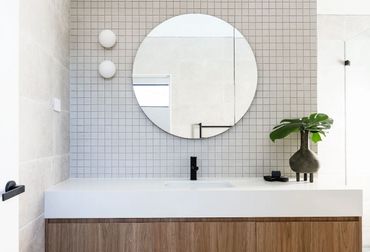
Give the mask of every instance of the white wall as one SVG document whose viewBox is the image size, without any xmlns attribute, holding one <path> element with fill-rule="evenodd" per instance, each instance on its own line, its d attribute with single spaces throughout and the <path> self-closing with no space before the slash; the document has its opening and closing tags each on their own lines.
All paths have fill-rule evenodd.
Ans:
<svg viewBox="0 0 370 252">
<path fill-rule="evenodd" d="M 317 89 L 318 95 L 318 111 L 329 114 L 334 120 L 333 126 L 326 138 L 318 146 L 318 152 L 321 163 L 321 167 L 319 171 L 319 179 L 328 182 L 339 183 L 344 184 L 345 180 L 345 128 L 344 113 L 345 109 L 344 104 L 344 41 L 336 36 L 326 32 L 331 31 L 332 25 L 331 20 L 325 17 L 319 17 L 318 22 L 318 85 Z"/>
<path fill-rule="evenodd" d="M 318 14 L 327 14 L 348 15 L 370 15 L 370 1 L 368 0 L 318 0 L 317 3 L 317 8 Z"/>
<path fill-rule="evenodd" d="M 319 144 L 319 153 L 322 164 L 320 171 L 320 177 L 330 182 L 334 182 L 345 183 L 345 122 L 344 118 L 345 112 L 345 97 L 344 93 L 345 83 L 345 70 L 344 65 L 345 55 L 345 42 L 355 37 L 363 32 L 370 27 L 370 16 L 348 16 L 326 15 L 318 15 L 318 110 L 328 114 L 333 117 L 334 121 L 333 127 L 325 140 Z"/>
<path fill-rule="evenodd" d="M 33 251 L 44 252 L 44 221 L 43 217 L 44 207 L 43 202 L 45 189 L 54 184 L 68 177 L 69 173 L 69 34 L 69 0 L 22 0 L 20 6 L 20 133 L 20 165 L 19 169 L 20 183 L 26 184 L 26 192 L 20 196 L 20 211 L 19 215 L 20 223 L 20 251 L 24 252 Z M 53 111 L 51 105 L 53 96 L 62 100 L 62 111 L 58 113 Z"/>
<path fill-rule="evenodd" d="M 362 149 L 356 150 L 358 146 L 366 146 L 362 143 L 356 144 L 359 140 L 368 136 L 356 127 L 358 118 L 353 118 L 358 112 L 362 115 L 368 113 L 364 109 L 369 98 L 360 98 L 368 91 L 361 86 L 367 72 L 352 66 L 347 69 L 347 105 L 347 126 L 344 120 L 344 70 L 343 66 L 345 42 L 347 40 L 347 56 L 352 62 L 357 53 L 366 55 L 370 42 L 365 45 L 360 42 L 348 42 L 366 30 L 370 28 L 370 0 L 317 0 L 318 20 L 318 105 L 319 111 L 324 111 L 334 116 L 335 124 L 328 138 L 319 145 L 319 153 L 323 166 L 320 172 L 320 178 L 329 181 L 341 182 L 345 179 L 344 158 L 347 153 L 348 184 L 353 184 L 358 186 L 369 185 L 367 161 L 357 155 L 363 156 Z M 370 209 L 369 187 L 365 192 L 364 198 L 365 202 L 364 209 L 363 242 L 365 247 L 370 247 L 370 223 L 368 214 Z M 345 153 L 345 145 L 344 127 L 347 127 L 347 149 Z M 369 69 L 369 65 L 365 65 L 365 69 Z"/>
<path fill-rule="evenodd" d="M 334 125 L 328 136 L 319 146 L 319 156 L 322 163 L 322 167 L 319 172 L 319 179 L 324 180 L 328 183 L 336 183 L 345 184 L 347 177 L 347 184 L 365 189 L 364 191 L 363 244 L 370 247 L 370 183 L 370 174 L 367 159 L 367 144 L 370 140 L 367 132 L 359 128 L 359 119 L 362 125 L 369 125 L 368 114 L 370 90 L 369 88 L 370 78 L 369 74 L 370 64 L 368 60 L 370 56 L 370 29 L 366 40 L 360 35 L 370 28 L 370 16 L 355 16 L 319 15 L 318 21 L 318 111 L 327 113 L 334 118 Z M 351 67 L 344 67 L 345 53 L 351 62 Z M 345 121 L 345 112 L 348 116 Z"/>
<path fill-rule="evenodd" d="M 370 22 L 369 24 L 369 30 L 351 39 L 346 41 L 346 52 L 351 62 L 351 66 L 347 68 L 346 74 L 347 84 L 347 154 L 347 170 L 348 184 L 357 187 L 363 188 L 364 210 L 363 222 L 364 226 L 364 244 L 370 247 L 370 163 L 368 162 L 369 152 L 368 144 L 370 143 L 370 134 L 368 134 L 367 129 L 370 124 L 370 118 L 369 114 L 370 104 L 370 60 Z"/>
</svg>

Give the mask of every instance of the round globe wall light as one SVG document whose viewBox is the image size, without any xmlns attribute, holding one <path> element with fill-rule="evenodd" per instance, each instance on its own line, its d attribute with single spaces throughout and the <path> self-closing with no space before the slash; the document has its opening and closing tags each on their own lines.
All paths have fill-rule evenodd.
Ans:
<svg viewBox="0 0 370 252">
<path fill-rule="evenodd" d="M 99 72 L 102 77 L 106 79 L 112 78 L 115 74 L 116 73 L 116 69 L 115 65 L 112 61 L 108 60 L 104 60 L 106 61 L 101 62 L 99 66 Z"/>
<path fill-rule="evenodd" d="M 114 46 L 116 42 L 116 35 L 110 30 L 103 30 L 99 35 L 99 43 L 105 48 L 110 48 Z"/>
</svg>

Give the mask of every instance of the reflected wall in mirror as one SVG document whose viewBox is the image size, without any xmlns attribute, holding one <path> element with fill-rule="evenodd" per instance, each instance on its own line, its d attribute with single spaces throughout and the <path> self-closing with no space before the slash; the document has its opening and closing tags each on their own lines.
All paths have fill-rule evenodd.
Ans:
<svg viewBox="0 0 370 252">
<path fill-rule="evenodd" d="M 214 136 L 226 131 L 237 123 L 247 111 L 253 99 L 257 85 L 257 67 L 253 52 L 247 41 L 240 32 L 231 25 L 220 19 L 212 16 L 200 14 L 187 14 L 174 17 L 160 24 L 149 33 L 138 49 L 133 66 L 133 85 L 135 94 L 140 106 L 149 119 L 160 128 L 167 132 L 180 137 L 196 139 Z"/>
</svg>

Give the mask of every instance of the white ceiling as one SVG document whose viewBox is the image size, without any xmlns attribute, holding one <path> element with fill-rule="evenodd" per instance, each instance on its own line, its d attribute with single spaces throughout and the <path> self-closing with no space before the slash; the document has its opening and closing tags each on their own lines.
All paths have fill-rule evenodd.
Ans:
<svg viewBox="0 0 370 252">
<path fill-rule="evenodd" d="M 317 0 L 318 14 L 323 14 L 344 15 L 370 15 L 370 0 Z"/>
</svg>

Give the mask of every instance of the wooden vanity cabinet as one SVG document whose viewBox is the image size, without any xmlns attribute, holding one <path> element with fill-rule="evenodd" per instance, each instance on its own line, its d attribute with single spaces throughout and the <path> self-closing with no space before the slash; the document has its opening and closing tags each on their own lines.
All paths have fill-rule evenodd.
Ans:
<svg viewBox="0 0 370 252">
<path fill-rule="evenodd" d="M 256 222 L 256 243 L 257 252 L 332 252 L 360 252 L 362 247 L 361 236 L 361 218 L 299 218 L 290 220 L 282 219 L 269 220 Z"/>
<path fill-rule="evenodd" d="M 307 251 L 314 252 L 346 252 L 361 252 L 361 218 L 352 218 L 219 218 L 153 219 L 46 219 L 46 252 L 53 252 L 271 252 L 303 252 Z"/>
</svg>

